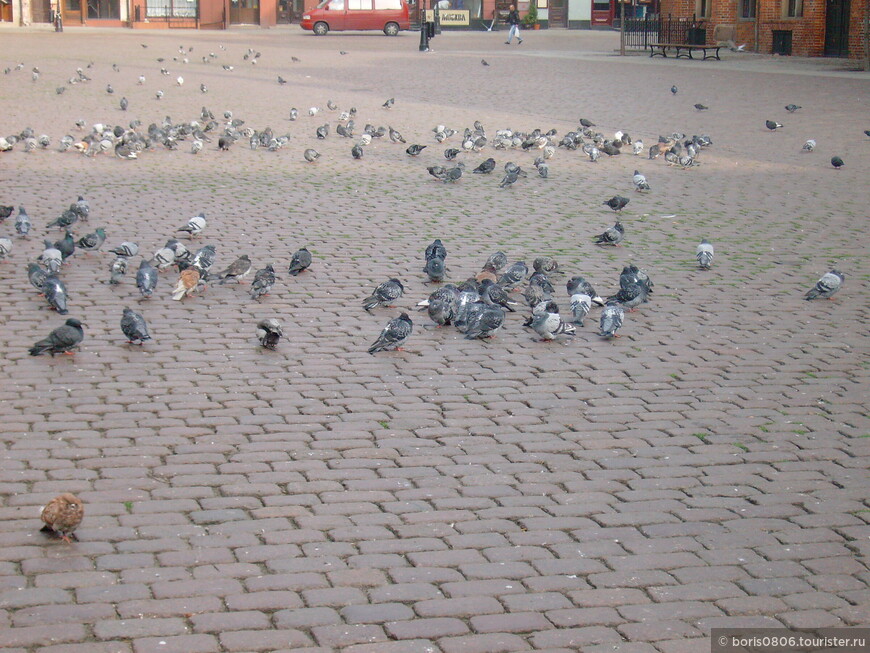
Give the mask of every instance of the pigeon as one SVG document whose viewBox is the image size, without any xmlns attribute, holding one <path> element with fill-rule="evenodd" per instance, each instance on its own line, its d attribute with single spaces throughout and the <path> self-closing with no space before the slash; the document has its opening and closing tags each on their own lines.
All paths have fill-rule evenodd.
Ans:
<svg viewBox="0 0 870 653">
<path fill-rule="evenodd" d="M 351 154 L 353 159 L 361 159 L 363 156 L 363 149 L 359 144 L 355 144 L 351 149 Z"/>
<path fill-rule="evenodd" d="M 214 263 L 216 254 L 214 245 L 206 245 L 198 250 L 194 256 L 191 265 L 197 268 L 202 276 L 205 277 L 205 275 L 210 269 Z"/>
<path fill-rule="evenodd" d="M 488 267 L 497 272 L 506 266 L 508 261 L 507 255 L 504 252 L 498 251 L 488 257 L 484 267 Z"/>
<path fill-rule="evenodd" d="M 98 251 L 105 241 L 106 235 L 104 228 L 97 228 L 94 232 L 86 235 L 79 239 L 77 243 L 77 247 L 85 251 Z"/>
<path fill-rule="evenodd" d="M 129 106 L 129 102 L 127 98 L 126 97 L 122 97 L 119 103 L 120 109 L 123 111 L 127 111 Z"/>
<path fill-rule="evenodd" d="M 426 308 L 428 315 L 437 326 L 445 326 L 451 324 L 456 317 L 458 305 L 458 296 L 448 296 L 446 297 L 439 297 L 429 300 Z"/>
<path fill-rule="evenodd" d="M 129 344 L 137 344 L 142 345 L 147 340 L 151 339 L 146 323 L 143 317 L 129 308 L 124 308 L 122 317 L 120 322 L 120 326 L 123 333 L 127 338 Z"/>
<path fill-rule="evenodd" d="M 435 239 L 431 244 L 427 246 L 424 254 L 426 262 L 434 258 L 440 258 L 443 262 L 447 257 L 447 251 L 440 239 Z"/>
<path fill-rule="evenodd" d="M 536 168 L 540 177 L 546 179 L 548 178 L 549 174 L 549 166 L 545 163 L 536 164 Z"/>
<path fill-rule="evenodd" d="M 185 232 L 189 234 L 191 238 L 200 235 L 207 225 L 207 222 L 203 213 L 201 213 L 189 219 L 188 223 L 184 226 L 178 229 L 179 232 Z"/>
<path fill-rule="evenodd" d="M 278 81 L 279 85 L 283 85 L 287 84 L 287 80 L 285 79 L 280 75 L 277 76 L 277 83 Z"/>
<path fill-rule="evenodd" d="M 277 278 L 275 274 L 273 266 L 270 264 L 257 271 L 251 285 L 250 294 L 252 299 L 257 299 L 268 294 L 275 283 Z"/>
<path fill-rule="evenodd" d="M 637 170 L 635 170 L 633 176 L 633 181 L 636 191 L 647 191 L 651 190 L 649 185 L 645 176 Z"/>
<path fill-rule="evenodd" d="M 0 205 L 0 222 L 8 218 L 12 214 L 14 210 L 14 206 L 9 205 L 9 206 L 4 205 Z"/>
<path fill-rule="evenodd" d="M 413 144 L 406 148 L 406 153 L 411 156 L 417 156 L 428 146 L 415 144 Z"/>
<path fill-rule="evenodd" d="M 601 245 L 611 245 L 616 246 L 624 239 L 624 228 L 618 220 L 613 226 L 607 229 L 601 234 L 594 237 L 594 244 Z"/>
<path fill-rule="evenodd" d="M 297 120 L 298 116 L 298 109 L 294 107 L 290 109 L 289 116 L 289 121 L 293 121 Z"/>
<path fill-rule="evenodd" d="M 291 276 L 295 276 L 309 268 L 312 262 L 312 255 L 306 247 L 303 247 L 294 253 L 288 271 Z"/>
<path fill-rule="evenodd" d="M 496 166 L 496 160 L 492 158 L 488 158 L 475 168 L 472 172 L 475 174 L 488 174 L 492 172 Z"/>
<path fill-rule="evenodd" d="M 502 274 L 498 280 L 498 284 L 505 290 L 512 290 L 525 280 L 528 270 L 527 265 L 522 261 L 518 261 L 512 265 Z"/>
<path fill-rule="evenodd" d="M 584 294 L 589 296 L 592 302 L 600 306 L 604 306 L 605 302 L 597 293 L 592 285 L 580 275 L 570 278 L 566 284 L 568 295 L 571 296 L 578 294 Z"/>
<path fill-rule="evenodd" d="M 363 301 L 363 307 L 367 312 L 379 306 L 389 306 L 390 303 L 400 298 L 404 292 L 404 288 L 401 282 L 397 279 L 393 278 L 377 286 L 370 296 Z"/>
<path fill-rule="evenodd" d="M 404 138 L 401 133 L 394 129 L 390 125 L 389 130 L 389 137 L 392 142 L 405 144 L 407 142 Z"/>
<path fill-rule="evenodd" d="M 579 119 L 579 124 L 584 127 L 589 128 L 596 126 L 593 122 L 587 119 L 583 118 Z"/>
<path fill-rule="evenodd" d="M 505 317 L 505 313 L 500 307 L 480 302 L 476 302 L 468 306 L 467 315 L 464 321 L 464 330 L 466 339 L 479 339 L 491 337 L 499 330 L 504 323 Z"/>
<path fill-rule="evenodd" d="M 621 287 L 618 293 L 608 298 L 608 303 L 611 301 L 616 301 L 625 309 L 632 310 L 637 306 L 647 301 L 647 292 L 645 287 L 640 283 L 634 281 L 627 283 L 621 283 Z"/>
<path fill-rule="evenodd" d="M 326 139 L 329 133 L 329 124 L 327 123 L 316 128 L 316 137 L 321 140 Z"/>
<path fill-rule="evenodd" d="M 676 85 L 672 85 L 671 89 L 670 90 L 673 95 L 676 95 L 678 92 L 678 88 Z"/>
<path fill-rule="evenodd" d="M 13 246 L 12 240 L 4 237 L 0 237 L 0 261 L 4 260 L 9 254 Z"/>
<path fill-rule="evenodd" d="M 484 59 L 481 59 L 481 63 L 483 66 L 487 66 L 491 65 Z"/>
<path fill-rule="evenodd" d="M 507 293 L 503 287 L 494 282 L 490 279 L 485 279 L 480 283 L 479 292 L 482 301 L 489 305 L 496 305 L 508 310 L 510 312 L 516 312 L 512 307 L 518 304 L 510 300 Z"/>
<path fill-rule="evenodd" d="M 383 351 L 402 350 L 401 347 L 407 340 L 411 334 L 413 329 L 413 323 L 408 314 L 403 312 L 400 316 L 389 321 L 384 328 L 375 342 L 368 348 L 368 353 L 372 354 Z"/>
<path fill-rule="evenodd" d="M 779 128 L 783 128 L 783 125 L 775 121 L 771 120 L 766 120 L 765 124 L 768 130 L 775 131 Z"/>
<path fill-rule="evenodd" d="M 598 335 L 606 338 L 619 337 L 616 332 L 621 328 L 624 318 L 624 311 L 621 305 L 617 302 L 608 302 L 601 314 Z"/>
<path fill-rule="evenodd" d="M 41 510 L 41 520 L 45 523 L 40 532 L 51 533 L 57 535 L 67 544 L 71 544 L 72 540 L 79 541 L 74 532 L 82 522 L 84 514 L 84 507 L 82 501 L 72 493 L 64 493 L 50 500 Z"/>
<path fill-rule="evenodd" d="M 819 298 L 829 299 L 839 291 L 846 276 L 836 269 L 832 269 L 831 271 L 825 274 L 820 278 L 812 289 L 808 291 L 805 297 L 806 300 L 813 300 Z"/>
<path fill-rule="evenodd" d="M 389 98 L 383 103 L 382 107 L 386 109 L 391 109 L 395 102 L 395 98 Z"/>
<path fill-rule="evenodd" d="M 278 320 L 274 318 L 266 318 L 257 323 L 257 338 L 263 348 L 275 350 L 283 334 L 282 326 Z"/>
<path fill-rule="evenodd" d="M 229 280 L 234 279 L 238 282 L 250 273 L 252 269 L 252 263 L 248 255 L 245 254 L 236 259 L 231 265 L 215 276 L 220 279 L 220 285 Z"/>
<path fill-rule="evenodd" d="M 178 265 L 190 262 L 191 254 L 182 242 L 173 238 L 171 238 L 166 242 L 164 247 L 173 251 L 174 255 L 174 262 Z"/>
<path fill-rule="evenodd" d="M 15 227 L 16 231 L 21 237 L 25 237 L 29 234 L 32 224 L 27 213 L 23 206 L 19 206 L 18 210 L 19 212 L 15 221 Z"/>
<path fill-rule="evenodd" d="M 47 276 L 43 283 L 43 294 L 50 307 L 58 312 L 59 314 L 64 315 L 68 313 L 67 303 L 68 295 L 65 285 L 56 274 L 52 273 Z"/>
<path fill-rule="evenodd" d="M 199 139 L 194 139 L 191 144 L 191 154 L 198 154 L 203 148 L 203 141 Z"/>
<path fill-rule="evenodd" d="M 582 327 L 584 324 L 584 320 L 591 308 L 592 298 L 587 294 L 581 293 L 577 293 L 570 296 L 570 304 L 572 311 L 574 324 L 576 324 Z"/>
<path fill-rule="evenodd" d="M 180 301 L 183 297 L 192 295 L 201 285 L 201 273 L 198 267 L 192 266 L 181 271 L 180 277 L 173 290 L 172 297 L 173 300 Z"/>
<path fill-rule="evenodd" d="M 555 292 L 554 288 L 544 272 L 536 271 L 529 277 L 529 284 L 539 286 L 545 293 L 550 294 Z"/>
<path fill-rule="evenodd" d="M 550 273 L 557 274 L 561 273 L 559 269 L 559 266 L 557 261 L 551 257 L 547 256 L 534 258 L 533 265 L 534 271 L 546 274 Z"/>
<path fill-rule="evenodd" d="M 519 172 L 513 170 L 506 173 L 499 185 L 500 188 L 510 187 L 517 181 L 519 177 Z"/>
<path fill-rule="evenodd" d="M 842 158 L 838 156 L 834 156 L 831 160 L 831 164 L 834 168 L 838 170 L 842 167 L 844 166 L 844 162 Z"/>
<path fill-rule="evenodd" d="M 808 139 L 802 147 L 802 151 L 806 152 L 810 152 L 814 151 L 817 142 L 813 139 Z"/>
<path fill-rule="evenodd" d="M 48 352 L 52 357 L 56 354 L 66 353 L 79 346 L 83 339 L 83 333 L 82 324 L 78 319 L 72 318 L 68 318 L 65 323 L 52 331 L 46 338 L 35 343 L 29 350 L 30 356 L 38 356 Z"/>
<path fill-rule="evenodd" d="M 461 150 L 454 148 L 449 148 L 444 151 L 444 155 L 445 159 L 450 160 L 454 160 L 461 152 Z"/>
<path fill-rule="evenodd" d="M 696 110 L 700 111 L 704 111 L 709 109 L 709 107 L 704 105 L 700 103 L 697 103 L 693 105 Z"/>
<path fill-rule="evenodd" d="M 714 247 L 706 239 L 702 239 L 696 250 L 696 257 L 700 269 L 705 270 L 710 270 L 714 256 Z"/>
<path fill-rule="evenodd" d="M 630 199 L 617 195 L 603 202 L 603 204 L 606 205 L 614 211 L 617 212 L 621 211 L 630 201 Z"/>
<path fill-rule="evenodd" d="M 162 247 L 156 251 L 151 260 L 152 265 L 156 265 L 157 269 L 164 269 L 175 263 L 175 254 L 174 250 L 168 247 Z"/>
<path fill-rule="evenodd" d="M 32 286 L 41 293 L 44 293 L 44 284 L 48 274 L 38 263 L 30 262 L 27 267 L 28 278 Z"/>
<path fill-rule="evenodd" d="M 158 272 L 156 268 L 150 264 L 149 260 L 143 259 L 136 274 L 136 284 L 140 291 L 142 298 L 150 298 L 157 284 L 158 278 Z"/>
<path fill-rule="evenodd" d="M 423 272 L 427 274 L 431 282 L 436 283 L 442 282 L 444 280 L 445 270 L 445 266 L 444 259 L 436 256 L 427 260 Z"/>
<path fill-rule="evenodd" d="M 110 270 L 110 278 L 108 283 L 112 285 L 116 285 L 120 283 L 121 278 L 126 274 L 128 267 L 128 262 L 126 257 L 120 256 L 115 259 L 111 265 Z"/>
<path fill-rule="evenodd" d="M 138 255 L 139 248 L 138 244 L 128 241 L 124 241 L 118 246 L 109 250 L 111 253 L 128 258 Z"/>
<path fill-rule="evenodd" d="M 793 113 L 798 110 L 802 108 L 801 106 L 793 104 L 789 104 L 785 106 L 785 108 L 789 113 Z"/>
<path fill-rule="evenodd" d="M 627 265 L 629 266 L 625 266 L 620 274 L 620 288 L 625 288 L 630 285 L 635 283 L 640 284 L 646 293 L 651 294 L 654 285 L 647 273 L 632 264 Z"/>
<path fill-rule="evenodd" d="M 535 308 L 530 326 L 540 336 L 542 341 L 552 341 L 559 335 L 575 336 L 576 331 L 574 326 L 563 321 L 558 312 L 551 312 L 546 309 L 546 303 L 545 308 L 541 309 Z"/>
<path fill-rule="evenodd" d="M 59 271 L 61 267 L 63 259 L 61 252 L 49 241 L 44 241 L 46 246 L 38 260 L 45 264 L 51 274 Z"/>
<path fill-rule="evenodd" d="M 221 136 L 218 141 L 218 146 L 219 150 L 224 151 L 228 151 L 233 143 L 234 142 L 232 138 Z"/>
<path fill-rule="evenodd" d="M 318 159 L 321 155 L 317 151 L 312 148 L 304 149 L 303 156 L 307 162 L 312 163 Z"/>
<path fill-rule="evenodd" d="M 65 210 L 58 218 L 46 224 L 46 230 L 48 231 L 53 227 L 57 227 L 61 229 L 66 229 L 79 220 L 79 215 L 75 212 L 71 210 Z"/>
<path fill-rule="evenodd" d="M 68 231 L 64 237 L 54 243 L 54 248 L 60 250 L 60 254 L 64 261 L 65 261 L 75 253 L 76 243 L 72 236 L 72 232 Z"/>
<path fill-rule="evenodd" d="M 86 221 L 88 220 L 90 212 L 90 206 L 88 201 L 83 196 L 79 195 L 76 201 L 69 206 L 69 210 L 76 214 L 81 220 Z"/>
</svg>

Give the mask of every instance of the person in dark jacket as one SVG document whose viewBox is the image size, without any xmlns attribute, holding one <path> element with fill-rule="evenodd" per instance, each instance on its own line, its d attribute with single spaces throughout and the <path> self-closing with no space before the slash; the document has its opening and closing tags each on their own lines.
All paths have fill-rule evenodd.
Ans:
<svg viewBox="0 0 870 653">
<path fill-rule="evenodd" d="M 521 36 L 519 27 L 520 21 L 519 13 L 514 4 L 509 5 L 509 13 L 507 18 L 507 22 L 510 26 L 510 27 L 506 44 L 510 44 L 514 35 L 516 35 L 518 40 L 518 44 L 522 44 L 523 40 Z"/>
</svg>

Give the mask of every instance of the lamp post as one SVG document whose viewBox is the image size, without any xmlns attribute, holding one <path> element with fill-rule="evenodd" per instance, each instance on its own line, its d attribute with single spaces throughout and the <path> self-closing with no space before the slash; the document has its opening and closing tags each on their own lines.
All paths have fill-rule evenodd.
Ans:
<svg viewBox="0 0 870 653">
<path fill-rule="evenodd" d="M 620 56 L 625 56 L 625 0 L 620 0 Z"/>
</svg>

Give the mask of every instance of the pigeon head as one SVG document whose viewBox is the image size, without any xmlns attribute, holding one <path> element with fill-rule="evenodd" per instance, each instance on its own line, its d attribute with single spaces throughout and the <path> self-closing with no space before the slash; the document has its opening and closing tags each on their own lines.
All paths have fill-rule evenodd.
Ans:
<svg viewBox="0 0 870 653">
<path fill-rule="evenodd" d="M 411 319 L 407 313 L 403 312 L 404 313 L 401 313 L 398 319 L 408 323 L 409 324 L 413 324 Z"/>
<path fill-rule="evenodd" d="M 70 318 L 66 320 L 65 324 L 68 326 L 76 328 L 81 328 L 83 325 L 83 323 L 77 319 L 74 318 Z"/>
<path fill-rule="evenodd" d="M 397 279 L 393 278 L 389 281 L 396 284 L 404 291 L 404 287 L 403 284 Z"/>
</svg>

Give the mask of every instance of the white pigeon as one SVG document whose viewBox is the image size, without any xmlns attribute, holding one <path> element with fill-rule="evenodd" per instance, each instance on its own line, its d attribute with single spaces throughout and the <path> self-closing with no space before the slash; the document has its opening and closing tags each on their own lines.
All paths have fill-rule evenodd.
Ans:
<svg viewBox="0 0 870 653">
<path fill-rule="evenodd" d="M 642 140 L 637 140 L 632 143 L 632 150 L 634 155 L 641 155 L 644 149 L 644 145 Z"/>
<path fill-rule="evenodd" d="M 636 191 L 647 191 L 651 190 L 649 185 L 645 176 L 637 170 L 635 170 L 633 176 L 633 181 Z"/>
<path fill-rule="evenodd" d="M 203 213 L 190 218 L 187 224 L 177 230 L 189 233 L 192 238 L 198 235 L 204 230 L 207 225 L 207 222 Z"/>
<path fill-rule="evenodd" d="M 12 250 L 13 244 L 11 239 L 3 237 L 4 238 L 0 238 L 0 261 L 6 258 Z"/>
<path fill-rule="evenodd" d="M 808 139 L 802 147 L 802 151 L 811 152 L 815 149 L 816 145 L 816 141 L 813 139 Z"/>
<path fill-rule="evenodd" d="M 182 86 L 184 84 L 184 80 L 182 76 L 178 76 L 176 80 L 176 82 L 178 86 Z"/>
<path fill-rule="evenodd" d="M 574 319 L 574 323 L 580 326 L 583 326 L 583 320 L 589 312 L 591 308 L 592 299 L 588 294 L 580 293 L 576 293 L 570 297 L 570 303 Z"/>
</svg>

